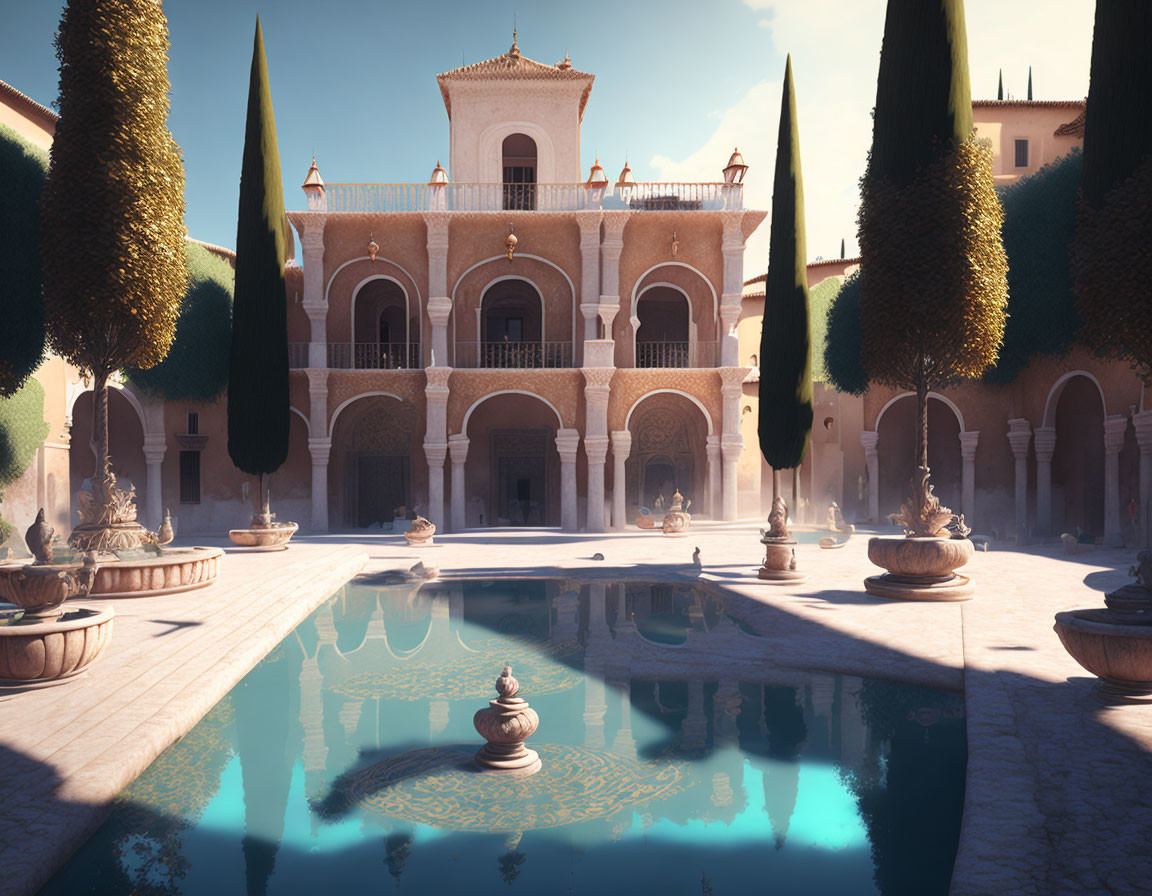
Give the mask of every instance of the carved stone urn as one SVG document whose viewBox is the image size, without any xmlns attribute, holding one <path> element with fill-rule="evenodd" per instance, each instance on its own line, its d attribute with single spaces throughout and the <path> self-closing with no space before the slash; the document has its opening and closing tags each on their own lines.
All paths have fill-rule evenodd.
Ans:
<svg viewBox="0 0 1152 896">
<path fill-rule="evenodd" d="M 684 500 L 678 488 L 674 493 L 669 511 L 664 516 L 661 527 L 662 531 L 665 535 L 685 535 L 690 526 L 691 516 L 685 509 L 683 505 Z"/>
<path fill-rule="evenodd" d="M 538 753 L 525 747 L 525 741 L 538 729 L 539 717 L 524 699 L 517 697 L 519 683 L 512 675 L 511 666 L 506 666 L 494 685 L 499 697 L 489 701 L 489 707 L 477 711 L 473 720 L 477 731 L 488 741 L 475 755 L 476 764 L 484 771 L 529 775 L 539 770 L 541 765 Z"/>
<path fill-rule="evenodd" d="M 237 546 L 253 551 L 271 551 L 287 549 L 289 541 L 298 529 L 298 524 L 294 522 L 279 522 L 270 510 L 270 497 L 269 490 L 265 490 L 261 512 L 252 515 L 249 529 L 234 529 L 229 531 L 229 538 Z"/>
<path fill-rule="evenodd" d="M 429 546 L 433 544 L 433 537 L 436 531 L 436 525 L 424 517 L 418 515 L 412 522 L 408 530 L 404 531 L 404 536 L 410 546 Z"/>
<path fill-rule="evenodd" d="M 797 571 L 795 551 L 798 542 L 792 537 L 787 524 L 787 507 L 782 497 L 778 496 L 773 499 L 773 507 L 768 519 L 769 525 L 768 530 L 761 530 L 761 544 L 764 545 L 765 556 L 757 578 L 764 582 L 782 584 L 803 582 L 808 578 L 805 574 Z"/>
<path fill-rule="evenodd" d="M 24 609 L 24 622 L 42 622 L 57 618 L 64 612 L 62 606 L 66 599 L 87 597 L 96 579 L 97 567 L 91 559 L 86 558 L 84 566 L 48 564 L 11 565 L 0 568 L 0 599 Z"/>
<path fill-rule="evenodd" d="M 886 570 L 886 574 L 867 577 L 864 584 L 867 593 L 879 597 L 923 601 L 956 601 L 970 599 L 974 590 L 968 577 L 954 571 L 970 562 L 974 554 L 974 545 L 967 537 L 969 530 L 960 516 L 943 506 L 933 493 L 928 467 L 920 467 L 911 479 L 909 495 L 896 518 L 908 534 L 903 537 L 873 537 L 868 540 L 868 557 L 871 562 Z"/>
</svg>

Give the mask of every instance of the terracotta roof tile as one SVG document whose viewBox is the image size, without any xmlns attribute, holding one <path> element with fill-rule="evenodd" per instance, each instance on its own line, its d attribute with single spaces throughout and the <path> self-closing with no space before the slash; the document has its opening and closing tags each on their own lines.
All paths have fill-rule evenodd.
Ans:
<svg viewBox="0 0 1152 896">
<path fill-rule="evenodd" d="M 572 68 L 571 63 L 556 65 L 544 64 L 522 56 L 514 43 L 510 51 L 497 57 L 457 68 L 436 76 L 449 117 L 451 117 L 451 107 L 447 83 L 455 81 L 504 81 L 508 80 L 585 82 L 585 88 L 580 101 L 579 114 L 582 118 L 595 76 Z"/>
<path fill-rule="evenodd" d="M 1046 107 L 1050 108 L 1061 107 L 1082 107 L 1086 104 L 1084 99 L 1057 100 L 1024 100 L 1020 99 L 994 100 L 972 100 L 973 108 L 1020 107 Z"/>
<path fill-rule="evenodd" d="M 59 119 L 58 115 L 50 109 L 33 100 L 15 88 L 3 81 L 0 81 L 0 96 L 11 101 L 40 122 L 49 131 L 54 131 L 55 126 Z"/>
<path fill-rule="evenodd" d="M 1059 126 L 1054 132 L 1054 136 L 1067 136 L 1084 138 L 1086 115 L 1086 107 L 1079 114 L 1076 118 Z"/>
</svg>

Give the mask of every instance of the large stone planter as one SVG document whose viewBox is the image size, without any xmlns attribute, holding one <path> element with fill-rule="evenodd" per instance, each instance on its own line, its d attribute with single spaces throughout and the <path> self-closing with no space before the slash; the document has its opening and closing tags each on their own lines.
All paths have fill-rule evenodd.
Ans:
<svg viewBox="0 0 1152 896">
<path fill-rule="evenodd" d="M 287 549 L 289 540 L 298 529 L 298 524 L 291 522 L 273 523 L 266 527 L 258 527 L 246 529 L 235 529 L 229 531 L 229 538 L 237 546 L 253 551 L 274 551 Z"/>
<path fill-rule="evenodd" d="M 99 609 L 77 608 L 66 613 L 57 620 L 0 626 L 0 682 L 12 686 L 44 685 L 71 678 L 83 672 L 102 655 L 111 639 L 113 612 L 111 607 Z"/>
<path fill-rule="evenodd" d="M 971 540 L 934 537 L 873 537 L 868 540 L 868 557 L 872 563 L 887 570 L 887 574 L 868 577 L 865 581 L 865 591 L 875 596 L 908 600 L 931 601 L 952 601 L 969 599 L 974 592 L 969 579 L 953 571 L 968 563 L 975 551 Z"/>
<path fill-rule="evenodd" d="M 91 591 L 91 597 L 112 598 L 145 597 L 181 592 L 204 587 L 214 583 L 219 571 L 219 561 L 223 554 L 220 548 L 195 547 L 189 549 L 163 550 L 161 554 L 138 560 L 117 560 L 101 564 Z"/>
<path fill-rule="evenodd" d="M 1068 653 L 1085 669 L 1102 680 L 1101 689 L 1102 697 L 1147 703 L 1152 702 L 1152 626 L 1117 623 L 1110 610 L 1088 609 L 1056 613 L 1054 629 Z"/>
<path fill-rule="evenodd" d="M 403 533 L 408 545 L 414 547 L 433 547 L 433 537 L 436 531 L 436 525 L 425 518 L 417 516 L 412 522 L 408 530 Z"/>
</svg>

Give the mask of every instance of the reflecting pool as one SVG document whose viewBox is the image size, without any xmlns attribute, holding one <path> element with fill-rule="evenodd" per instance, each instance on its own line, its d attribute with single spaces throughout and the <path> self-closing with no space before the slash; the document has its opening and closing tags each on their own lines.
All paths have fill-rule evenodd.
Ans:
<svg viewBox="0 0 1152 896">
<path fill-rule="evenodd" d="M 962 814 L 966 752 L 961 695 L 881 680 L 776 668 L 754 628 L 741 619 L 742 600 L 691 585 L 644 582 L 582 583 L 574 580 L 450 581 L 414 585 L 364 577 L 351 583 L 315 612 L 120 796 L 107 822 L 46 887 L 48 894 L 269 894 L 406 893 L 643 894 L 947 894 Z M 493 682 L 507 662 L 542 722 L 528 744 L 540 754 L 543 769 L 527 779 L 479 773 L 469 761 L 480 744 L 471 716 L 495 696 Z"/>
</svg>

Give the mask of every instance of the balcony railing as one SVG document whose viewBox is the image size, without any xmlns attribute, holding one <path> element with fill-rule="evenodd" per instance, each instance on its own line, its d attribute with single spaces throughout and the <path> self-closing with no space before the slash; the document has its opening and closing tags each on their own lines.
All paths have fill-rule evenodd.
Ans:
<svg viewBox="0 0 1152 896">
<path fill-rule="evenodd" d="M 685 210 L 742 210 L 742 185 L 725 183 L 694 183 L 644 182 L 621 187 L 591 188 L 584 184 L 548 184 L 452 183 L 440 185 L 418 184 L 369 184 L 329 183 L 322 194 L 309 197 L 309 211 L 348 212 L 493 211 L 520 210 L 532 211 L 625 210 L 652 211 Z"/>
<path fill-rule="evenodd" d="M 636 368 L 706 368 L 716 366 L 717 354 L 717 347 L 716 343 L 677 341 L 650 341 L 636 343 Z"/>
<path fill-rule="evenodd" d="M 457 342 L 455 348 L 455 366 L 461 368 L 525 369 L 530 368 L 571 368 L 573 364 L 573 347 L 571 342 Z"/>
<path fill-rule="evenodd" d="M 418 343 L 367 343 L 363 344 L 341 343 L 327 343 L 327 366 L 332 369 L 374 369 L 389 370 L 421 368 L 420 347 Z M 308 367 L 308 355 L 309 343 L 289 343 L 289 366 L 294 369 Z"/>
</svg>

